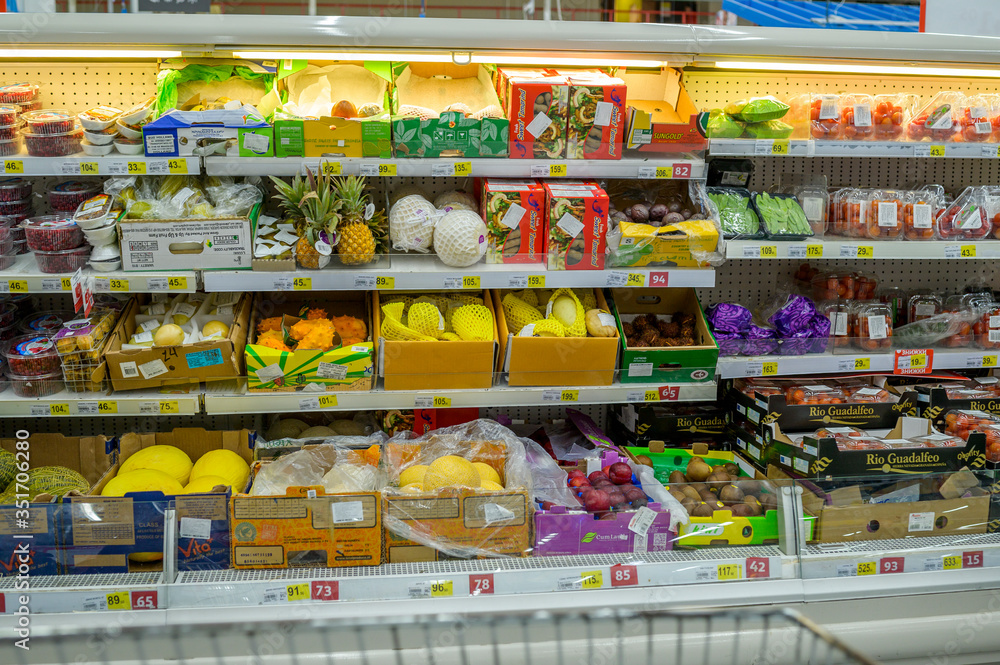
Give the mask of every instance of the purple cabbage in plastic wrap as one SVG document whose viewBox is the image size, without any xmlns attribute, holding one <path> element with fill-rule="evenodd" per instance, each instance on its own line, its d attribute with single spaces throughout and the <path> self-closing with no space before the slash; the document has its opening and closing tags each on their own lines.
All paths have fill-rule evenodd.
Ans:
<svg viewBox="0 0 1000 665">
<path fill-rule="evenodd" d="M 761 326 L 752 323 L 748 332 L 746 342 L 744 346 L 744 354 L 752 356 L 776 354 L 778 347 L 777 333 L 772 327 L 766 326 Z"/>
<path fill-rule="evenodd" d="M 816 313 L 815 303 L 810 299 L 804 296 L 796 294 L 791 294 L 786 301 L 775 313 L 771 315 L 768 321 L 773 324 L 781 337 L 789 337 L 798 332 L 808 329 L 811 320 Z"/>
<path fill-rule="evenodd" d="M 811 353 L 825 353 L 828 346 L 831 329 L 831 322 L 823 313 L 817 313 L 810 322 L 809 328 L 812 334 L 813 341 Z"/>
<path fill-rule="evenodd" d="M 745 333 L 749 328 L 752 318 L 750 310 L 740 305 L 732 303 L 719 303 L 708 308 L 707 313 L 707 319 L 715 331 L 734 333 Z"/>
<path fill-rule="evenodd" d="M 720 331 L 716 331 L 715 336 L 719 349 L 719 356 L 733 356 L 738 355 L 744 350 L 745 342 L 741 334 L 732 332 Z"/>
<path fill-rule="evenodd" d="M 788 335 L 781 336 L 781 355 L 795 356 L 807 354 L 811 351 L 814 340 L 812 337 L 813 332 L 807 329 Z"/>
</svg>

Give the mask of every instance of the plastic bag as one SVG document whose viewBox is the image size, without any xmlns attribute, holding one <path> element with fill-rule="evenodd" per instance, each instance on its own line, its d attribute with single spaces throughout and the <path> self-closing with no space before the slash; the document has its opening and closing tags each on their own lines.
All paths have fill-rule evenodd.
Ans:
<svg viewBox="0 0 1000 665">
<path fill-rule="evenodd" d="M 744 123 L 732 117 L 719 109 L 714 109 L 710 113 L 707 123 L 707 134 L 709 138 L 737 138 L 743 135 L 745 127 Z"/>
<path fill-rule="evenodd" d="M 736 238 L 753 239 L 764 237 L 760 227 L 760 221 L 756 213 L 750 205 L 750 193 L 747 189 L 738 188 L 708 187 L 706 193 L 717 209 L 723 233 L 726 239 Z"/>
<path fill-rule="evenodd" d="M 802 208 L 795 197 L 790 195 L 760 193 L 754 192 L 751 196 L 751 202 L 754 208 L 762 222 L 763 228 L 768 237 L 773 239 L 800 240 L 814 236 L 814 231 Z"/>
<path fill-rule="evenodd" d="M 780 119 L 788 112 L 789 106 L 771 95 L 733 102 L 725 107 L 725 112 L 735 116 L 739 119 L 749 123 L 756 123 Z"/>
<path fill-rule="evenodd" d="M 751 138 L 760 139 L 784 139 L 790 137 L 794 130 L 793 126 L 778 120 L 767 120 L 769 121 L 749 123 L 746 126 L 746 132 Z"/>
<path fill-rule="evenodd" d="M 219 82 L 227 80 L 235 76 L 247 81 L 254 81 L 259 82 L 264 92 L 271 89 L 274 79 L 274 74 L 266 72 L 255 72 L 247 66 L 219 65 L 213 66 L 198 64 L 191 64 L 179 69 L 162 69 L 157 76 L 156 112 L 158 116 L 177 107 L 178 99 L 177 86 L 181 84 L 194 81 L 211 82 Z"/>
<path fill-rule="evenodd" d="M 577 508 L 580 504 L 575 494 L 571 488 L 567 486 L 567 474 L 538 443 L 530 439 L 521 438 L 521 442 L 525 446 L 527 463 L 530 469 L 533 489 L 533 498 L 540 502 L 549 502 L 556 505 Z"/>
<path fill-rule="evenodd" d="M 290 487 L 322 487 L 327 494 L 349 492 L 377 491 L 383 483 L 377 467 L 371 464 L 364 452 L 350 449 L 334 443 L 325 443 L 300 450 L 262 464 L 254 479 L 250 494 L 254 496 L 284 496 Z"/>
</svg>

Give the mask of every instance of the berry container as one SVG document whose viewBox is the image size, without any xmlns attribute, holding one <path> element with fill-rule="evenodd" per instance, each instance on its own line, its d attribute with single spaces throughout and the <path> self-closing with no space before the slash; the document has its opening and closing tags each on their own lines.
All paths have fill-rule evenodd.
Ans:
<svg viewBox="0 0 1000 665">
<path fill-rule="evenodd" d="M 40 271 L 49 274 L 74 272 L 78 269 L 86 267 L 92 249 L 88 244 L 78 248 L 54 251 L 36 251 L 35 256 Z"/>
<path fill-rule="evenodd" d="M 40 376 L 60 370 L 61 362 L 55 346 L 49 337 L 36 334 L 29 334 L 16 337 L 5 344 L 3 352 L 11 372 L 24 376 Z"/>
<path fill-rule="evenodd" d="M 5 328 L 15 322 L 15 319 L 18 309 L 16 304 L 10 301 L 0 302 L 0 328 Z"/>
<path fill-rule="evenodd" d="M 903 214 L 904 237 L 908 240 L 933 240 L 935 236 L 935 199 L 925 191 L 911 192 L 910 200 L 904 205 Z"/>
<path fill-rule="evenodd" d="M 38 84 L 31 82 L 0 83 L 0 103 L 8 104 L 13 103 L 17 104 L 31 102 L 37 98 L 39 88 Z"/>
<path fill-rule="evenodd" d="M 14 391 L 17 396 L 29 398 L 40 398 L 49 396 L 59 392 L 64 388 L 61 370 L 40 376 L 21 376 L 9 370 L 8 376 Z"/>
<path fill-rule="evenodd" d="M 24 254 L 28 253 L 27 242 L 23 239 L 21 240 L 14 240 L 14 246 L 13 253 L 16 255 Z"/>
<path fill-rule="evenodd" d="M 16 260 L 16 254 L 13 250 L 9 253 L 5 254 L 0 254 L 0 270 L 7 270 L 13 265 Z"/>
<path fill-rule="evenodd" d="M 26 133 L 37 135 L 61 135 L 73 131 L 77 126 L 75 118 L 67 111 L 61 110 L 46 110 L 32 111 L 21 114 L 20 119 L 25 126 Z"/>
<path fill-rule="evenodd" d="M 29 155 L 43 157 L 55 157 L 75 154 L 81 151 L 81 144 L 83 137 L 82 129 L 77 127 L 67 132 L 61 133 L 35 134 L 23 129 L 22 136 L 25 141 L 27 151 Z"/>
<path fill-rule="evenodd" d="M 11 229 L 15 241 L 24 239 L 23 229 L 20 229 L 19 224 L 32 215 L 26 215 L 18 214 L 16 215 L 0 215 L 0 227 Z"/>
<path fill-rule="evenodd" d="M 836 95 L 813 95 L 810 104 L 810 132 L 812 138 L 817 139 L 837 140 L 841 138 L 843 128 L 841 120 L 841 110 L 840 97 Z"/>
<path fill-rule="evenodd" d="M 9 104 L 4 105 L 0 105 L 0 125 L 18 125 L 18 117 L 20 113 L 20 106 Z"/>
<path fill-rule="evenodd" d="M 0 141 L 0 156 L 4 157 L 18 154 L 21 149 L 21 137 L 19 136 L 11 140 Z"/>
<path fill-rule="evenodd" d="M 30 218 L 22 224 L 24 228 L 29 249 L 33 251 L 41 251 L 48 252 L 78 248 L 83 244 L 83 231 L 71 218 L 57 215 L 46 215 Z"/>
<path fill-rule="evenodd" d="M 4 327 L 0 327 L 0 341 L 7 341 L 15 338 L 19 333 L 18 327 L 17 323 L 13 323 L 8 326 Z"/>
<path fill-rule="evenodd" d="M 5 372 L 0 372 L 0 393 L 4 392 L 10 387 L 11 383 L 7 376 Z"/>
<path fill-rule="evenodd" d="M 32 334 L 43 334 L 49 337 L 53 336 L 61 329 L 64 322 L 75 319 L 74 312 L 67 310 L 47 310 L 49 311 L 32 312 L 23 317 L 19 322 L 19 328 L 23 334 L 27 333 Z"/>
<path fill-rule="evenodd" d="M 20 113 L 40 110 L 42 107 L 41 100 L 36 99 L 32 101 L 16 104 L 20 109 Z"/>
<path fill-rule="evenodd" d="M 32 202 L 30 198 L 16 201 L 0 201 L 0 215 L 5 216 L 16 216 L 21 215 L 26 216 L 31 214 L 32 210 Z"/>
<path fill-rule="evenodd" d="M 32 191 L 32 181 L 22 178 L 7 178 L 5 179 L 0 179 L 0 202 L 8 202 L 21 201 L 30 198 Z"/>
<path fill-rule="evenodd" d="M 872 193 L 871 198 L 870 209 L 867 215 L 867 237 L 874 239 L 898 239 L 902 236 L 904 214 L 902 209 L 909 193 L 893 190 L 880 190 Z"/>
<path fill-rule="evenodd" d="M 840 97 L 842 133 L 842 138 L 846 140 L 872 140 L 874 136 L 873 112 L 874 104 L 872 96 L 867 94 L 847 94 Z"/>
<path fill-rule="evenodd" d="M 910 119 L 915 96 L 908 94 L 894 94 L 875 94 L 873 118 L 875 133 L 875 140 L 882 141 L 898 141 L 902 139 L 904 131 L 904 126 Z"/>
<path fill-rule="evenodd" d="M 97 183 L 75 180 L 68 180 L 60 183 L 48 190 L 47 194 L 49 203 L 53 210 L 60 212 L 74 213 L 80 204 L 100 192 L 101 186 Z"/>
<path fill-rule="evenodd" d="M 4 125 L 0 124 L 0 140 L 5 140 L 9 141 L 18 137 L 18 124 L 16 124 Z"/>
</svg>

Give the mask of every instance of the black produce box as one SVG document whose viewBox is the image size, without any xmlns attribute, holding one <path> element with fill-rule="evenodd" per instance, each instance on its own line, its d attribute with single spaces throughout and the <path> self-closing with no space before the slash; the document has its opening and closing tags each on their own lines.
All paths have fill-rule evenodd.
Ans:
<svg viewBox="0 0 1000 665">
<path fill-rule="evenodd" d="M 949 399 L 946 388 L 938 387 L 916 386 L 918 402 L 922 408 L 921 415 L 925 418 L 932 420 L 937 427 L 944 429 L 944 415 L 951 410 L 969 410 L 982 411 L 987 413 L 1000 415 L 1000 397 L 964 399 Z"/>
<path fill-rule="evenodd" d="M 724 432 L 726 412 L 717 406 L 700 405 L 686 406 L 643 403 L 626 403 L 609 405 L 609 433 L 616 442 L 634 446 L 648 446 L 650 441 L 665 441 L 671 448 L 688 447 L 695 442 L 706 442 L 710 449 L 720 449 L 725 440 Z"/>
<path fill-rule="evenodd" d="M 733 448 L 739 451 L 741 455 L 763 469 L 767 464 L 769 451 L 764 437 L 757 433 L 748 432 L 746 428 L 734 425 L 727 428 L 726 436 L 731 440 Z"/>
<path fill-rule="evenodd" d="M 801 447 L 794 444 L 776 425 L 772 425 L 769 436 L 765 433 L 769 462 L 788 472 L 810 478 L 830 479 L 849 476 L 930 474 L 957 471 L 964 467 L 980 471 L 986 469 L 985 436 L 982 432 L 973 432 L 963 447 L 915 448 L 864 450 L 841 450 L 834 438 L 817 438 L 808 433 L 803 439 Z M 907 417 L 901 419 L 885 439 L 899 439 L 935 433 L 931 420 Z"/>
</svg>

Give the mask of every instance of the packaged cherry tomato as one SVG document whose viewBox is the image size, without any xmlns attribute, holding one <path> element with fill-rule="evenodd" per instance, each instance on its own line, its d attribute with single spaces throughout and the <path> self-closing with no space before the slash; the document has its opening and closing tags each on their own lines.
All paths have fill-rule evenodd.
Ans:
<svg viewBox="0 0 1000 665">
<path fill-rule="evenodd" d="M 951 205 L 947 207 L 937 220 L 937 228 L 939 237 L 944 240 L 979 240 L 989 235 L 992 230 L 992 224 L 986 213 L 986 200 L 984 187 L 975 186 L 966 188 Z"/>
<path fill-rule="evenodd" d="M 972 142 L 987 142 L 991 140 L 993 130 L 990 118 L 990 101 L 983 95 L 973 95 L 966 98 L 960 113 L 960 133 L 955 137 L 955 141 Z"/>
<path fill-rule="evenodd" d="M 853 188 L 844 191 L 841 200 L 841 224 L 842 234 L 848 237 L 862 238 L 867 236 L 867 215 L 869 208 L 869 193 L 862 189 Z"/>
<path fill-rule="evenodd" d="M 845 273 L 830 272 L 816 274 L 811 281 L 814 300 L 854 300 L 855 278 L 854 273 Z"/>
<path fill-rule="evenodd" d="M 927 140 L 933 142 L 950 142 L 961 132 L 961 116 L 966 97 L 961 93 L 953 91 L 942 91 L 916 113 L 907 126 L 907 140 L 917 142 Z"/>
<path fill-rule="evenodd" d="M 863 351 L 872 352 L 887 352 L 891 350 L 893 332 L 891 311 L 886 304 L 875 301 L 858 302 L 853 312 L 853 323 L 852 328 L 857 346 Z"/>
<path fill-rule="evenodd" d="M 843 128 L 841 118 L 841 111 L 840 96 L 828 94 L 816 94 L 812 96 L 810 108 L 811 138 L 819 140 L 838 140 L 842 138 Z"/>
<path fill-rule="evenodd" d="M 879 94 L 874 97 L 874 109 L 873 113 L 874 135 L 875 140 L 882 141 L 900 141 L 903 137 L 905 124 L 910 120 L 917 97 L 912 94 Z"/>
<path fill-rule="evenodd" d="M 833 341 L 835 354 L 840 349 L 847 349 L 851 344 L 849 321 L 850 303 L 843 300 L 829 301 L 820 303 L 818 308 L 820 312 L 828 318 L 831 324 L 830 336 Z"/>
<path fill-rule="evenodd" d="M 873 111 L 874 105 L 873 96 L 866 94 L 845 94 L 840 97 L 842 136 L 843 140 L 873 140 L 874 136 Z"/>
<path fill-rule="evenodd" d="M 894 190 L 877 190 L 871 193 L 869 211 L 867 215 L 867 237 L 874 239 L 889 240 L 899 239 L 902 235 L 903 223 L 903 203 L 909 192 Z"/>
<path fill-rule="evenodd" d="M 903 208 L 903 225 L 904 237 L 908 240 L 934 240 L 936 230 L 935 225 L 936 209 L 940 204 L 931 193 L 925 190 L 919 190 L 910 193 Z"/>
<path fill-rule="evenodd" d="M 983 349 L 1000 349 L 1000 304 L 994 303 L 990 303 L 987 307 L 983 308 L 979 317 L 973 325 L 973 333 L 975 336 L 976 347 Z"/>
<path fill-rule="evenodd" d="M 837 387 L 824 384 L 813 384 L 811 385 L 793 385 L 786 388 L 786 402 L 791 405 L 826 404 L 841 404 L 847 401 L 846 395 Z"/>
<path fill-rule="evenodd" d="M 780 386 L 774 381 L 754 378 L 750 378 L 743 380 L 737 380 L 737 387 L 746 395 L 754 398 L 758 395 L 767 396 L 779 395 L 783 392 Z"/>
<path fill-rule="evenodd" d="M 938 295 L 930 293 L 916 293 L 909 298 L 907 305 L 907 322 L 912 323 L 926 319 L 942 313 L 944 306 L 943 299 Z"/>
<path fill-rule="evenodd" d="M 947 348 L 965 348 L 971 346 L 973 341 L 972 334 L 972 322 L 975 318 L 975 314 L 973 313 L 965 296 L 955 295 L 944 299 L 943 313 L 953 314 L 956 330 L 953 334 L 941 340 L 940 345 Z"/>
<path fill-rule="evenodd" d="M 898 401 L 898 397 L 893 395 L 886 390 L 872 385 L 864 385 L 866 386 L 854 387 L 847 391 L 849 403 L 889 403 Z"/>
<path fill-rule="evenodd" d="M 971 433 L 975 431 L 983 431 L 986 427 L 1000 425 L 1000 416 L 993 415 L 982 411 L 972 410 L 956 410 L 948 410 L 944 415 L 945 433 L 956 436 L 967 442 Z"/>
<path fill-rule="evenodd" d="M 855 296 L 857 300 L 871 300 L 875 298 L 878 283 L 876 276 L 866 273 L 854 272 L 855 292 Z"/>
<path fill-rule="evenodd" d="M 915 447 L 928 448 L 960 447 L 964 447 L 965 443 L 960 438 L 939 433 L 934 433 L 922 436 L 914 437 L 907 440 Z"/>
</svg>

